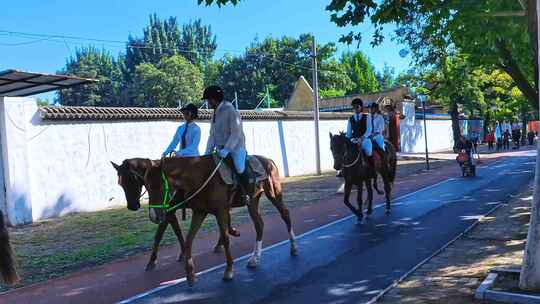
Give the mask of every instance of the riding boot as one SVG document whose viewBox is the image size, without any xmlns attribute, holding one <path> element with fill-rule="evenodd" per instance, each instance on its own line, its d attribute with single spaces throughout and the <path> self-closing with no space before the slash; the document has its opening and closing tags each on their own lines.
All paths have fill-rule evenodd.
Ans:
<svg viewBox="0 0 540 304">
<path fill-rule="evenodd" d="M 247 170 L 246 170 L 241 174 L 239 175 L 240 187 L 241 196 L 241 200 L 243 204 L 248 205 L 251 203 L 251 198 L 248 191 L 249 187 L 249 176 Z"/>
</svg>

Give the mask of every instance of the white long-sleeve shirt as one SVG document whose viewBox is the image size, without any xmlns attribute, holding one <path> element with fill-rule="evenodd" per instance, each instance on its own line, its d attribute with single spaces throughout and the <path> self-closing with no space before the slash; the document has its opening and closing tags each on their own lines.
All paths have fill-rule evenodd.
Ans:
<svg viewBox="0 0 540 304">
<path fill-rule="evenodd" d="M 372 133 L 375 135 L 380 134 L 378 135 L 383 135 L 383 132 L 385 128 L 385 121 L 383 115 L 379 114 L 374 114 L 373 116 L 372 114 L 373 129 Z"/>
<path fill-rule="evenodd" d="M 205 154 L 211 154 L 214 148 L 225 149 L 230 152 L 237 152 L 245 149 L 245 137 L 243 132 L 240 114 L 230 102 L 222 101 L 214 112 L 213 115 L 211 127 Z"/>
</svg>

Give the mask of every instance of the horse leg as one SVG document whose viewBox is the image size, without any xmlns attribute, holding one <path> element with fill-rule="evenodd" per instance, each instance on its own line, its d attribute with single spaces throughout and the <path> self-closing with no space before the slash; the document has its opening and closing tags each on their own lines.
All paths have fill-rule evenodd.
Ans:
<svg viewBox="0 0 540 304">
<path fill-rule="evenodd" d="M 384 192 L 380 190 L 379 191 L 378 185 L 378 181 L 377 183 L 378 177 L 376 173 L 375 176 L 373 180 L 373 187 L 376 191 L 378 195 L 380 195 L 384 194 Z"/>
<path fill-rule="evenodd" d="M 233 260 L 231 252 L 229 239 L 228 228 L 228 220 L 229 218 L 227 214 L 229 209 L 222 208 L 217 211 L 216 217 L 218 224 L 222 241 L 224 246 L 226 261 L 226 268 L 224 273 L 223 280 L 228 281 L 233 280 Z"/>
<path fill-rule="evenodd" d="M 247 264 L 247 268 L 255 268 L 259 266 L 261 257 L 262 245 L 262 239 L 264 227 L 264 223 L 260 214 L 259 209 L 259 200 L 262 193 L 260 193 L 253 197 L 251 202 L 248 208 L 249 214 L 254 224 L 256 232 L 256 240 L 253 252 Z"/>
<path fill-rule="evenodd" d="M 178 262 L 182 261 L 185 255 L 185 243 L 179 222 L 177 217 L 175 213 L 171 211 L 171 213 L 167 215 L 167 220 L 171 226 L 179 242 L 180 246 L 180 253 L 177 260 Z"/>
<path fill-rule="evenodd" d="M 366 180 L 365 183 L 367 190 L 368 196 L 367 201 L 368 203 L 367 218 L 371 218 L 372 212 L 373 212 L 372 208 L 373 200 L 373 191 L 370 180 Z"/>
<path fill-rule="evenodd" d="M 357 219 L 358 223 L 360 223 L 363 219 L 363 183 L 359 183 L 359 185 L 357 185 L 357 192 L 358 190 L 357 197 L 357 203 L 358 211 L 359 215 Z"/>
<path fill-rule="evenodd" d="M 236 229 L 232 227 L 231 222 L 231 217 L 230 210 L 229 208 L 228 217 L 229 221 L 228 227 L 229 235 L 231 235 L 235 237 L 239 237 L 241 235 L 240 234 Z M 214 247 L 213 252 L 216 253 L 222 253 L 223 251 L 223 241 L 221 236 L 220 236 L 217 243 Z"/>
<path fill-rule="evenodd" d="M 348 181 L 345 181 L 344 194 L 344 203 L 353 213 L 354 214 L 361 220 L 361 216 L 359 213 L 350 202 L 349 200 L 351 191 L 352 189 L 352 183 Z"/>
<path fill-rule="evenodd" d="M 229 235 L 236 237 L 238 237 L 240 236 L 240 232 L 232 226 L 232 224 L 231 215 L 229 211 L 228 214 L 228 218 L 229 226 L 228 224 Z"/>
<path fill-rule="evenodd" d="M 190 229 L 187 236 L 186 243 L 186 255 L 185 268 L 187 281 L 189 286 L 191 287 L 194 285 L 195 279 L 194 265 L 192 255 L 192 247 L 194 239 L 204 220 L 207 214 L 207 213 L 194 210 L 191 222 Z"/>
<path fill-rule="evenodd" d="M 283 196 L 281 190 L 277 191 L 274 196 L 265 182 L 264 187 L 265 195 L 279 212 L 282 219 L 286 225 L 287 230 L 289 234 L 290 248 L 290 256 L 298 256 L 298 248 L 295 234 L 293 228 L 289 210 L 283 201 Z M 274 187 L 275 190 L 277 187 Z"/>
<path fill-rule="evenodd" d="M 159 245 L 163 237 L 163 235 L 169 223 L 167 222 L 161 222 L 158 226 L 158 227 L 155 234 L 154 241 L 154 242 L 151 255 L 148 263 L 146 267 L 146 271 L 149 271 L 154 269 L 156 265 L 155 262 L 156 261 L 159 247 Z"/>
<path fill-rule="evenodd" d="M 391 182 L 387 174 L 385 173 L 382 175 L 384 184 L 385 192 L 386 206 L 385 210 L 385 214 L 389 215 L 391 211 L 390 202 L 391 204 L 391 193 L 392 189 Z"/>
</svg>

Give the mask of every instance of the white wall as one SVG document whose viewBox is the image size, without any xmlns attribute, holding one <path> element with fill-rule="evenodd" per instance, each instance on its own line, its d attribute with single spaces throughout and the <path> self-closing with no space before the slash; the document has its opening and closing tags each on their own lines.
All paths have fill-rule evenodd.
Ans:
<svg viewBox="0 0 540 304">
<path fill-rule="evenodd" d="M 0 98 L 0 134 L 4 177 L 6 188 L 6 210 L 11 224 L 19 224 L 80 211 L 93 211 L 124 204 L 124 195 L 117 183 L 116 173 L 109 161 L 121 163 L 124 159 L 138 157 L 158 159 L 172 138 L 180 121 L 44 121 L 40 118 L 35 101 L 28 98 Z M 282 176 L 294 176 L 312 174 L 316 172 L 314 133 L 313 122 L 304 120 L 260 121 L 244 120 L 244 128 L 248 153 L 269 157 L 275 161 Z M 320 124 L 321 166 L 322 171 L 332 170 L 333 162 L 329 147 L 329 132 L 336 133 L 346 129 L 346 120 L 322 120 Z M 429 121 L 428 132 L 431 151 L 444 150 L 451 146 L 451 130 L 449 121 Z M 424 152 L 423 132 L 419 121 L 401 123 L 403 149 L 408 152 Z M 199 122 L 202 132 L 200 151 L 204 151 L 209 130 L 209 122 Z"/>
<path fill-rule="evenodd" d="M 451 150 L 453 146 L 452 124 L 450 120 L 426 120 L 427 135 L 429 151 L 432 152 L 438 152 Z M 414 123 L 405 123 L 402 121 L 400 126 L 401 144 L 401 152 L 408 153 L 421 153 L 425 152 L 425 137 L 423 121 L 421 120 L 415 120 Z"/>
<path fill-rule="evenodd" d="M 159 159 L 181 122 L 177 121 L 70 121 L 57 122 L 41 120 L 35 103 L 32 99 L 5 98 L 0 108 L 10 113 L 11 119 L 5 119 L 4 123 L 7 127 L 5 134 L 8 140 L 3 155 L 8 157 L 3 161 L 8 169 L 14 169 L 17 175 L 7 169 L 11 187 L 7 187 L 11 197 L 8 201 L 12 207 L 7 214 L 13 214 L 9 221 L 13 224 L 20 224 L 73 212 L 98 210 L 124 203 L 124 195 L 117 183 L 116 172 L 111 165 L 110 160 L 120 164 L 124 159 L 138 157 Z M 252 121 L 248 120 L 244 122 L 247 148 L 250 154 L 258 154 L 274 159 L 282 176 L 293 176 L 311 174 L 315 172 L 315 145 L 313 137 L 314 130 L 313 121 Z M 329 132 L 336 132 L 345 129 L 345 120 L 327 121 L 320 121 L 321 163 L 322 170 L 332 170 L 333 161 L 329 148 Z M 204 153 L 209 130 L 209 122 L 199 122 L 202 133 L 200 149 Z"/>
</svg>

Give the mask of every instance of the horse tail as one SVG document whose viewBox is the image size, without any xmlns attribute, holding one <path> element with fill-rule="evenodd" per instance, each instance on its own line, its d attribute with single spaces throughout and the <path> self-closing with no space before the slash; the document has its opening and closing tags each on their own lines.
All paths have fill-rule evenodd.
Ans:
<svg viewBox="0 0 540 304">
<path fill-rule="evenodd" d="M 396 148 L 392 143 L 388 142 L 386 142 L 388 159 L 388 169 L 389 179 L 391 183 L 393 183 L 395 179 L 396 175 L 397 165 L 397 152 Z"/>
<path fill-rule="evenodd" d="M 13 284 L 18 283 L 20 279 L 17 273 L 15 260 L 13 252 L 11 247 L 8 233 L 6 225 L 4 221 L 4 217 L 2 211 L 0 211 L 0 272 L 3 280 L 8 284 Z"/>
</svg>

